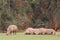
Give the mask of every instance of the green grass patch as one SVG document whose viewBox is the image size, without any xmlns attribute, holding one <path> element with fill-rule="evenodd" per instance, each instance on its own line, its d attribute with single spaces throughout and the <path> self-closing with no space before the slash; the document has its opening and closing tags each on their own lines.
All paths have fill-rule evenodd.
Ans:
<svg viewBox="0 0 60 40">
<path fill-rule="evenodd" d="M 18 33 L 15 35 L 8 35 L 8 36 L 4 33 L 0 33 L 0 40 L 60 40 L 60 32 L 57 32 L 56 35 L 26 35 L 22 33 Z"/>
</svg>

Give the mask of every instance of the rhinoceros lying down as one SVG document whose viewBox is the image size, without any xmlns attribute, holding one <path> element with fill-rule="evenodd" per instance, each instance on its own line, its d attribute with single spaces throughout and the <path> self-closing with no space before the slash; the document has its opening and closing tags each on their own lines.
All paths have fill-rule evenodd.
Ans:
<svg viewBox="0 0 60 40">
<path fill-rule="evenodd" d="M 24 33 L 25 34 L 33 34 L 33 30 L 35 29 L 32 28 L 27 28 Z"/>
<path fill-rule="evenodd" d="M 33 34 L 37 35 L 40 34 L 45 35 L 46 34 L 50 35 L 51 33 L 53 35 L 57 32 L 53 29 L 49 29 L 45 28 L 27 28 L 24 33 L 27 34 Z"/>
<path fill-rule="evenodd" d="M 56 31 L 53 29 L 41 28 L 40 29 L 40 34 L 46 34 L 51 35 L 49 34 L 54 35 L 56 34 Z"/>
<path fill-rule="evenodd" d="M 57 34 L 55 33 L 57 32 L 53 29 L 46 29 L 46 34 L 53 35 Z"/>
</svg>

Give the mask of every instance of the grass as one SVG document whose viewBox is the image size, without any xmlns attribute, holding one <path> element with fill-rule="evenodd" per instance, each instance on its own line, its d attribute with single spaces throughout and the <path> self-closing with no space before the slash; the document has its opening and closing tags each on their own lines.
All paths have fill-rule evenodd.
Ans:
<svg viewBox="0 0 60 40">
<path fill-rule="evenodd" d="M 60 40 L 60 32 L 57 32 L 56 35 L 25 35 L 22 33 L 18 33 L 15 35 L 8 35 L 8 36 L 4 33 L 0 33 L 0 40 Z"/>
</svg>

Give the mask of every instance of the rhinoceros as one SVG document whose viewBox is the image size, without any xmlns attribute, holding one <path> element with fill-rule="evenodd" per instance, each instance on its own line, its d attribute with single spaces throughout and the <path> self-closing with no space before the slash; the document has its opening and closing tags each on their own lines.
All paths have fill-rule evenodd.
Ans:
<svg viewBox="0 0 60 40">
<path fill-rule="evenodd" d="M 33 30 L 35 29 L 32 28 L 27 28 L 24 33 L 25 34 L 33 34 Z"/>
<path fill-rule="evenodd" d="M 9 25 L 7 29 L 7 33 L 6 34 L 8 35 L 14 33 L 12 34 L 17 34 L 15 33 L 19 30 L 18 29 L 16 25 Z"/>
<path fill-rule="evenodd" d="M 53 35 L 57 34 L 55 33 L 57 32 L 53 29 L 46 29 L 46 34 Z"/>
<path fill-rule="evenodd" d="M 44 34 L 42 35 L 46 34 L 51 35 L 49 34 L 55 35 L 56 33 L 57 32 L 53 29 L 44 28 L 40 28 L 40 34 Z"/>
<path fill-rule="evenodd" d="M 43 35 L 46 34 L 46 28 L 39 28 L 40 35 L 41 34 Z"/>
<path fill-rule="evenodd" d="M 38 35 L 40 34 L 40 30 L 37 28 L 36 27 L 33 31 L 33 34 Z"/>
</svg>

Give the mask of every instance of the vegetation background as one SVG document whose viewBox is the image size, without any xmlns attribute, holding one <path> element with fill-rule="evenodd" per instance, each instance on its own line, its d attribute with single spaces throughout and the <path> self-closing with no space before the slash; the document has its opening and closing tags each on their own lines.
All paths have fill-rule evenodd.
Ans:
<svg viewBox="0 0 60 40">
<path fill-rule="evenodd" d="M 0 0 L 0 30 L 4 32 L 8 26 L 8 25 L 13 24 L 17 25 L 20 30 L 23 30 L 29 27 L 39 28 L 40 27 L 52 28 L 56 30 L 58 30 L 60 27 L 60 0 Z"/>
</svg>

